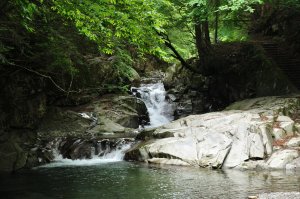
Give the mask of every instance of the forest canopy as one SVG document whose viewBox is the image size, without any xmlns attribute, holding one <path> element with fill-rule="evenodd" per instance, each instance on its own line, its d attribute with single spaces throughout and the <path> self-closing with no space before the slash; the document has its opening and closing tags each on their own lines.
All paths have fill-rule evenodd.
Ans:
<svg viewBox="0 0 300 199">
<path fill-rule="evenodd" d="M 211 45 L 218 42 L 247 40 L 249 23 L 253 12 L 258 8 L 263 12 L 266 8 L 283 6 L 299 7 L 299 0 L 215 0 L 63 0 L 3 0 L 0 4 L 1 19 L 0 42 L 0 60 L 3 68 L 10 66 L 19 66 L 37 74 L 42 74 L 55 82 L 59 80 L 60 90 L 71 90 L 71 87 L 76 87 L 75 83 L 71 84 L 74 78 L 81 76 L 87 76 L 94 72 L 87 66 L 87 60 L 95 64 L 95 57 L 105 56 L 115 61 L 112 67 L 111 78 L 108 82 L 84 78 L 80 79 L 81 84 L 88 85 L 96 81 L 101 85 L 108 83 L 124 85 L 128 79 L 132 79 L 136 72 L 133 66 L 137 59 L 143 60 L 146 55 L 151 55 L 168 62 L 180 61 L 184 66 L 186 60 L 192 57 L 197 57 L 204 60 L 211 50 Z M 96 71 L 104 71 L 103 63 Z M 109 78 L 102 75 L 102 79 Z"/>
</svg>

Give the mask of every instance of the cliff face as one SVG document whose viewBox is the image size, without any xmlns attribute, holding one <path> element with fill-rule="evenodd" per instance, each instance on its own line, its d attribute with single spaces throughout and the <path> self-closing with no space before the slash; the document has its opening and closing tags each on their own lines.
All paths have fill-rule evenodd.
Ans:
<svg viewBox="0 0 300 199">
<path fill-rule="evenodd" d="M 46 96 L 43 91 L 44 79 L 34 76 L 32 76 L 26 73 L 19 72 L 19 73 L 1 78 L 1 85 L 0 92 L 1 94 L 0 107 L 0 160 L 1 158 L 0 170 L 5 170 L 7 171 L 16 170 L 25 166 L 26 162 L 30 155 L 29 150 L 36 141 L 36 136 L 35 129 L 46 112 Z"/>
</svg>

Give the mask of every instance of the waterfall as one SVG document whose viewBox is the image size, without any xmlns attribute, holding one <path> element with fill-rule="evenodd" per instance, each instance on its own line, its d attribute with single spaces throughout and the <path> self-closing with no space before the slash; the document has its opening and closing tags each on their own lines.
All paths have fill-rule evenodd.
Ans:
<svg viewBox="0 0 300 199">
<path fill-rule="evenodd" d="M 78 166 L 101 164 L 111 162 L 122 161 L 125 154 L 125 151 L 129 149 L 134 141 L 126 138 L 114 139 L 89 140 L 77 138 L 62 138 L 48 143 L 49 147 L 54 153 L 54 158 L 52 162 L 43 166 L 44 167 Z M 141 86 L 137 88 L 134 87 L 130 89 L 134 95 L 142 99 L 146 106 L 149 114 L 150 123 L 143 126 L 147 128 L 157 127 L 168 123 L 174 119 L 173 115 L 175 106 L 166 99 L 166 92 L 162 82 L 158 80 L 154 83 L 141 84 Z M 82 114 L 82 117 L 91 117 L 86 114 Z"/>
<path fill-rule="evenodd" d="M 174 106 L 166 100 L 166 92 L 164 86 L 162 82 L 156 82 L 158 83 L 143 84 L 142 83 L 140 87 L 131 89 L 134 95 L 141 98 L 144 102 L 147 108 L 149 115 L 150 120 L 150 124 L 145 127 L 157 127 L 168 123 L 174 119 L 173 115 L 174 111 Z"/>
</svg>

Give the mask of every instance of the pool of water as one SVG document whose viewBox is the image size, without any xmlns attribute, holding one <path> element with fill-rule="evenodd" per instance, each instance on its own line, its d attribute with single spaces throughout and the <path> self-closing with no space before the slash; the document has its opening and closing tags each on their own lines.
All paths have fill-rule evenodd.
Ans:
<svg viewBox="0 0 300 199">
<path fill-rule="evenodd" d="M 105 199 L 118 198 L 138 199 L 159 198 L 163 199 L 188 198 L 245 198 L 250 195 L 265 192 L 288 191 L 300 191 L 300 172 L 266 171 L 257 171 L 213 170 L 196 168 L 168 166 L 160 167 L 151 165 L 131 163 L 122 161 L 114 162 L 97 162 L 88 165 L 82 164 L 54 164 L 16 173 L 12 175 L 8 175 L 0 174 L 0 190 L 1 198 L 21 199 L 24 198 L 28 199 L 67 198 L 73 199 L 80 198 L 101 198 Z"/>
</svg>

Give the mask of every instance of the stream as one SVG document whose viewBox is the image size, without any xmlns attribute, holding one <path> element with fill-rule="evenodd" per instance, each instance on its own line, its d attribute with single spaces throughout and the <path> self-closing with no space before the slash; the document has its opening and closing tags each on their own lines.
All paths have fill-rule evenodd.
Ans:
<svg viewBox="0 0 300 199">
<path fill-rule="evenodd" d="M 86 198 L 90 199 L 94 198 L 113 199 L 117 198 L 140 199 L 160 198 L 164 199 L 199 198 L 247 198 L 247 196 L 265 192 L 288 191 L 300 191 L 300 171 L 248 171 L 226 170 L 214 170 L 188 167 L 166 166 L 151 165 L 140 163 L 126 162 L 122 161 L 125 151 L 130 148 L 130 144 L 126 144 L 106 153 L 100 157 L 95 155 L 92 159 L 84 160 L 76 160 L 64 159 L 58 153 L 53 163 L 48 164 L 28 170 L 20 171 L 14 174 L 0 174 L 0 188 L 1 198 L 22 199 L 31 199 L 68 198 L 72 199 L 81 198 Z M 173 120 L 173 116 L 174 107 L 166 101 L 164 87 L 162 83 L 154 83 L 150 84 L 144 84 L 140 87 L 135 89 L 135 95 L 137 95 L 146 103 L 150 118 L 150 124 L 145 125 L 145 128 L 150 127 L 156 127 L 167 123 Z"/>
</svg>

